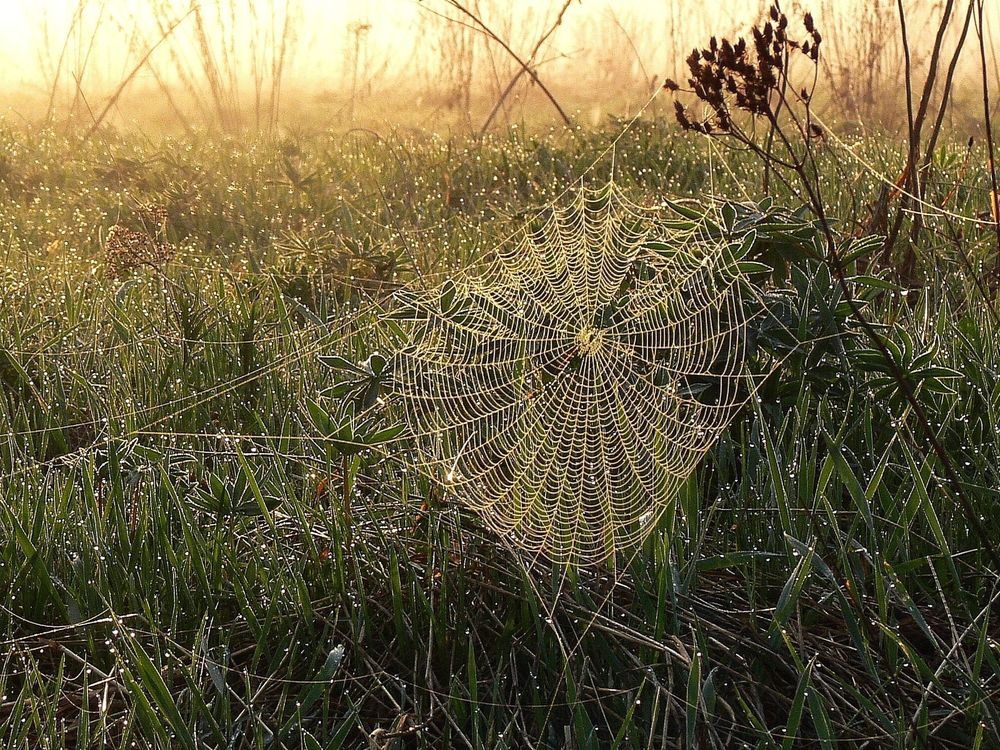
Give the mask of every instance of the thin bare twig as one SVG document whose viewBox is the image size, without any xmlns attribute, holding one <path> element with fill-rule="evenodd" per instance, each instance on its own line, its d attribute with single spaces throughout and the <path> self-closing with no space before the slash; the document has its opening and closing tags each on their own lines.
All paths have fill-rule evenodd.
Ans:
<svg viewBox="0 0 1000 750">
<path fill-rule="evenodd" d="M 122 80 L 101 111 L 94 119 L 92 124 L 83 137 L 82 142 L 86 142 L 98 129 L 109 112 L 116 103 L 125 89 L 138 73 L 147 63 L 153 53 L 196 8 L 194 6 L 176 20 L 146 52 L 126 77 Z"/>
<path fill-rule="evenodd" d="M 67 53 L 69 42 L 74 30 L 81 17 L 85 6 L 86 0 L 79 0 L 71 20 L 65 37 L 53 72 L 53 78 L 50 90 L 49 99 L 44 120 L 48 124 L 51 120 L 54 109 L 55 99 L 66 53 Z"/>
<path fill-rule="evenodd" d="M 921 154 L 921 132 L 927 115 L 938 74 L 944 38 L 954 10 L 954 0 L 947 0 L 937 29 L 917 112 L 913 114 L 912 83 L 912 72 L 905 12 L 902 0 L 897 0 L 906 69 L 907 110 L 908 114 L 908 154 L 900 206 L 885 242 L 882 256 L 884 261 L 888 260 L 910 204 L 910 194 L 915 195 L 918 201 L 922 201 L 924 196 L 918 165 Z M 909 277 L 912 273 L 916 258 L 911 246 L 905 256 L 902 276 Z M 941 107 L 946 106 L 946 102 L 942 102 Z"/>
<path fill-rule="evenodd" d="M 470 19 L 473 28 L 484 34 L 501 46 L 521 67 L 524 72 L 530 77 L 552 104 L 567 127 L 572 127 L 572 121 L 555 98 L 551 91 L 542 82 L 536 72 L 529 63 L 521 57 L 477 15 L 464 6 L 459 0 L 448 0 L 448 4 Z M 429 11 L 438 15 L 435 11 Z"/>
<path fill-rule="evenodd" d="M 573 0 L 565 0 L 554 22 L 546 32 L 538 39 L 527 60 L 528 66 L 523 65 L 508 83 L 496 101 L 480 130 L 480 138 L 484 135 L 492 123 L 497 114 L 516 85 L 534 62 L 542 47 L 561 24 L 568 9 Z"/>
<path fill-rule="evenodd" d="M 997 243 L 997 257 L 1000 262 L 1000 189 L 998 189 L 998 179 L 996 165 L 992 123 L 985 43 L 984 12 L 985 0 L 976 0 L 977 4 L 976 12 L 977 32 L 979 47 L 982 77 L 982 90 L 984 110 L 984 124 L 988 153 L 988 161 L 991 184 L 990 207 L 990 213 L 996 233 Z"/>
</svg>

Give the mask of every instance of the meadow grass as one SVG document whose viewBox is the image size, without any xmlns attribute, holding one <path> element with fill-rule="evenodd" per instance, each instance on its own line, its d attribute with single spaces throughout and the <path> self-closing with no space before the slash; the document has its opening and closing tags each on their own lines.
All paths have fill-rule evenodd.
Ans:
<svg viewBox="0 0 1000 750">
<path fill-rule="evenodd" d="M 0 132 L 0 607 L 0 739 L 10 748 L 183 747 L 336 748 L 999 747 L 997 574 L 965 517 L 941 488 L 940 466 L 823 269 L 802 256 L 787 257 L 790 320 L 824 344 L 798 349 L 747 405 L 677 497 L 676 507 L 640 549 L 606 566 L 568 570 L 524 558 L 489 533 L 440 486 L 415 471 L 406 440 L 347 451 L 324 435 L 324 417 L 337 409 L 335 355 L 357 362 L 394 344 L 377 321 L 396 287 L 474 264 L 525 217 L 583 174 L 598 184 L 611 175 L 634 199 L 759 200 L 761 176 L 752 159 L 644 120 L 625 131 L 612 159 L 597 159 L 624 126 L 536 133 L 514 129 L 486 139 L 356 132 L 248 140 L 204 135 L 157 141 L 105 132 L 90 140 L 8 124 Z M 902 290 L 874 251 L 851 261 L 860 298 L 905 368 L 983 523 L 995 533 L 1000 483 L 1000 338 L 993 289 L 997 250 L 990 226 L 961 220 L 989 210 L 982 154 L 948 145 L 936 154 L 927 200 L 940 208 L 915 235 L 919 281 Z M 821 183 L 840 237 L 856 232 L 886 179 L 895 181 L 905 159 L 899 142 L 874 137 L 820 150 Z M 111 269 L 103 250 L 112 224 L 150 232 L 147 205 L 166 210 L 162 239 L 175 249 L 171 259 Z M 801 200 L 778 183 L 774 201 L 794 211 Z M 372 430 L 393 426 L 388 408 Z"/>
</svg>

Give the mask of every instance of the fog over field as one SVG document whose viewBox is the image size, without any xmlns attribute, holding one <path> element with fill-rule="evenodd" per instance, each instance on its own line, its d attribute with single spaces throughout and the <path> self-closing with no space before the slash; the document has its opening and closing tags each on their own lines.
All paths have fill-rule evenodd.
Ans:
<svg viewBox="0 0 1000 750">
<path fill-rule="evenodd" d="M 598 0 L 470 0 L 198 0 L 146 0 L 140 3 L 123 0 L 6 0 L 0 34 L 0 82 L 14 111 L 22 117 L 63 111 L 81 118 L 117 93 L 108 122 L 176 127 L 207 123 L 232 129 L 287 119 L 322 124 L 397 120 L 403 124 L 480 123 L 509 87 L 495 119 L 559 119 L 520 64 L 526 63 L 565 109 L 583 112 L 586 121 L 636 110 L 667 76 L 683 79 L 687 53 L 711 35 L 742 33 L 767 10 L 761 0 L 743 0 L 709 4 L 692 0 L 668 3 Z M 824 65 L 828 78 L 819 95 L 833 101 L 840 119 L 899 122 L 901 101 L 884 93 L 902 91 L 903 62 L 896 1 L 794 0 L 788 10 L 813 12 L 827 39 Z M 913 69 L 922 69 L 943 4 L 927 0 L 905 0 Z M 1000 4 L 988 3 L 986 22 L 989 55 L 996 73 L 996 35 Z M 956 66 L 959 83 L 976 70 L 969 53 Z M 949 43 L 959 36 L 959 22 L 946 30 Z"/>
</svg>

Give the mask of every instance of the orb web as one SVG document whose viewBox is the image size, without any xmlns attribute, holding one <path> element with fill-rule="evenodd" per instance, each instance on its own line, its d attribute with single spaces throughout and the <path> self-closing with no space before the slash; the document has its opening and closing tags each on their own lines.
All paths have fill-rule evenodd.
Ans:
<svg viewBox="0 0 1000 750">
<path fill-rule="evenodd" d="M 578 188 L 567 201 L 545 208 L 514 237 L 496 248 L 485 268 L 403 299 L 410 320 L 409 343 L 394 357 L 394 387 L 416 442 L 420 467 L 445 485 L 496 533 L 523 549 L 556 561 L 594 563 L 638 544 L 664 513 L 670 511 L 679 489 L 749 395 L 747 328 L 742 282 L 732 244 L 710 239 L 693 224 L 681 229 L 661 211 L 631 205 L 613 183 L 601 189 Z"/>
</svg>

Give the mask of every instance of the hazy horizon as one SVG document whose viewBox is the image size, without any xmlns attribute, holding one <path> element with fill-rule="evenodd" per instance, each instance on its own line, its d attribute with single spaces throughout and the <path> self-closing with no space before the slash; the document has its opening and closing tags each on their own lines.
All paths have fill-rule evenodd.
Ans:
<svg viewBox="0 0 1000 750">
<path fill-rule="evenodd" d="M 476 97 L 487 110 L 521 68 L 512 55 L 447 0 L 200 0 L 149 0 L 137 3 L 120 0 L 9 0 L 0 33 L 1 88 L 8 94 L 8 109 L 29 118 L 39 108 L 79 114 L 102 105 L 124 80 L 129 82 L 111 118 L 120 120 L 143 107 L 161 110 L 160 119 L 219 119 L 220 112 L 255 107 L 273 122 L 289 104 L 289 92 L 310 102 L 320 98 L 353 120 L 355 109 L 383 106 L 386 98 L 470 114 Z M 526 0 L 513 6 L 496 0 L 474 0 L 463 4 L 525 61 L 549 29 L 556 28 L 538 49 L 531 67 L 573 106 L 596 106 L 602 111 L 629 110 L 650 94 L 665 77 L 683 77 L 683 56 L 712 36 L 739 33 L 759 18 L 768 4 L 763 0 L 738 0 L 708 9 L 696 0 L 652 4 L 636 0 Z M 877 105 L 875 89 L 899 90 L 900 56 L 895 0 L 798 0 L 784 4 L 797 13 L 810 9 L 824 33 L 826 72 L 837 81 L 830 95 L 851 100 L 848 110 Z M 925 0 L 905 1 L 916 68 L 924 63 L 936 8 Z M 1000 4 L 992 4 L 986 24 L 992 64 L 997 71 L 996 37 Z M 510 102 L 537 93 L 523 76 Z M 967 52 L 959 71 L 975 71 L 973 55 Z"/>
</svg>

